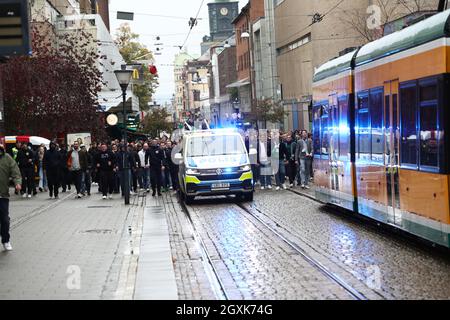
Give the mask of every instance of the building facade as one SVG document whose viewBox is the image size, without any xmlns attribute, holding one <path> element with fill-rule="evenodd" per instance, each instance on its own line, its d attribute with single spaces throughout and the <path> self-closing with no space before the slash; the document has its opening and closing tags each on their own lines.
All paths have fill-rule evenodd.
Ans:
<svg viewBox="0 0 450 320">
<path fill-rule="evenodd" d="M 255 75 L 253 65 L 254 58 L 253 37 L 253 25 L 264 16 L 264 0 L 251 0 L 243 8 L 238 16 L 233 22 L 235 30 L 236 40 L 236 61 L 237 81 L 227 86 L 230 89 L 237 90 L 238 102 L 236 109 L 243 119 L 248 120 L 252 117 L 252 103 L 256 103 L 255 82 Z"/>
<path fill-rule="evenodd" d="M 225 39 L 231 36 L 234 32 L 232 21 L 236 18 L 239 13 L 239 1 L 223 0 L 216 0 L 208 4 L 209 15 L 210 33 L 210 41 L 220 41 Z"/>
<path fill-rule="evenodd" d="M 363 0 L 345 1 L 336 6 L 340 1 L 318 0 L 275 0 L 275 35 L 277 56 L 276 60 L 279 83 L 278 83 L 285 109 L 289 114 L 284 123 L 285 129 L 311 129 L 312 80 L 315 69 L 327 61 L 371 41 L 371 37 L 382 37 L 384 25 L 380 25 L 379 29 L 369 30 L 368 23 L 371 14 L 368 8 L 372 5 L 379 5 L 381 16 L 380 22 L 389 22 L 417 11 L 435 10 L 438 6 L 438 0 L 428 0 L 418 1 L 412 0 L 387 2 L 383 0 Z"/>
<path fill-rule="evenodd" d="M 186 82 L 184 79 L 185 66 L 188 60 L 194 58 L 186 52 L 182 52 L 175 56 L 174 65 L 174 71 L 175 91 L 173 105 L 174 103 L 174 120 L 178 122 L 183 122 L 184 117 L 183 114 L 186 110 L 185 108 L 186 94 L 185 86 Z"/>
</svg>

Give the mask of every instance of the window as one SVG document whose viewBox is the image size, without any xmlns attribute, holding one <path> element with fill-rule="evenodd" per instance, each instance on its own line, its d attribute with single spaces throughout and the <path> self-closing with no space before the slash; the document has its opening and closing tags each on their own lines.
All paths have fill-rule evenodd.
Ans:
<svg viewBox="0 0 450 320">
<path fill-rule="evenodd" d="M 340 113 L 339 122 L 339 134 L 340 154 L 339 152 L 340 157 L 348 159 L 350 152 L 350 128 L 348 115 L 349 109 L 349 105 L 348 96 L 341 96 L 338 101 L 339 105 L 339 115 Z"/>
<path fill-rule="evenodd" d="M 427 167 L 438 168 L 439 166 L 438 160 L 439 154 L 439 139 L 438 112 L 438 89 L 436 80 L 423 82 L 420 86 L 420 161 L 420 167 Z"/>
<path fill-rule="evenodd" d="M 323 107 L 322 105 L 321 120 L 321 149 L 319 154 L 327 156 L 329 152 L 329 129 L 328 122 L 329 118 L 328 109 L 328 105 L 324 105 Z"/>
<path fill-rule="evenodd" d="M 321 106 L 319 105 L 314 107 L 313 116 L 313 141 L 314 155 L 319 155 L 320 157 L 321 151 L 321 140 L 320 142 L 321 134 L 321 130 L 320 126 L 321 122 Z"/>
<path fill-rule="evenodd" d="M 356 116 L 356 124 L 357 128 L 356 132 L 357 140 L 356 147 L 356 151 L 359 159 L 370 160 L 371 146 L 370 124 L 369 113 L 368 104 L 369 106 L 369 97 L 366 93 L 358 96 L 358 108 Z"/>
<path fill-rule="evenodd" d="M 383 89 L 377 89 L 375 90 L 371 90 L 370 95 L 370 113 L 371 135 L 371 146 L 372 152 L 371 161 L 379 163 L 383 163 L 384 146 L 383 129 Z"/>
<path fill-rule="evenodd" d="M 416 116 L 417 94 L 417 89 L 415 83 L 411 84 L 402 85 L 400 89 L 400 102 L 401 124 L 401 162 L 402 166 L 411 167 L 417 167 L 418 162 L 417 159 L 417 137 Z"/>
</svg>

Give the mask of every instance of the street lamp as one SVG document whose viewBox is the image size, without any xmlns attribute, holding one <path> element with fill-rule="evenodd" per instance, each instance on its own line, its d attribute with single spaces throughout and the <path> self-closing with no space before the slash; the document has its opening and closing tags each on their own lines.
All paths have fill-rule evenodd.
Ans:
<svg viewBox="0 0 450 320">
<path fill-rule="evenodd" d="M 133 71 L 131 70 L 126 70 L 126 66 L 122 64 L 122 69 L 114 72 L 116 76 L 122 90 L 123 102 L 123 121 L 124 125 L 123 132 L 123 136 L 125 147 L 124 161 L 123 166 L 124 174 L 123 178 L 124 180 L 124 184 L 125 205 L 130 205 L 130 184 L 128 154 L 128 141 L 126 127 L 126 111 L 125 107 L 126 101 L 126 92 L 132 77 Z"/>
</svg>

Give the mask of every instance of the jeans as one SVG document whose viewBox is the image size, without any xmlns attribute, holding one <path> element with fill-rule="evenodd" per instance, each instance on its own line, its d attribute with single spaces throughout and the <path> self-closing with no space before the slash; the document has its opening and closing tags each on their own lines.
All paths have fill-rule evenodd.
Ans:
<svg viewBox="0 0 450 320">
<path fill-rule="evenodd" d="M 83 194 L 87 192 L 89 195 L 91 191 L 91 184 L 92 182 L 90 170 L 87 170 L 82 172 L 81 187 L 81 193 Z"/>
<path fill-rule="evenodd" d="M 111 171 L 103 170 L 105 171 L 100 171 L 98 172 L 100 180 L 101 180 L 101 187 L 102 195 L 107 197 L 108 193 L 112 195 L 114 191 L 115 183 L 114 178 L 115 180 L 115 172 Z"/>
<path fill-rule="evenodd" d="M 40 165 L 39 172 L 39 188 L 44 189 L 44 190 L 47 189 L 47 178 L 44 172 L 42 165 Z"/>
<path fill-rule="evenodd" d="M 307 186 L 309 185 L 310 175 L 310 163 L 312 159 L 310 158 L 306 158 L 304 159 L 300 159 L 300 173 L 301 185 L 303 186 Z"/>
<path fill-rule="evenodd" d="M 33 168 L 23 168 L 21 171 L 23 183 L 24 188 L 23 188 L 22 192 L 26 194 L 31 195 L 32 194 L 34 189 L 35 189 L 34 172 Z"/>
<path fill-rule="evenodd" d="M 272 167 L 270 163 L 266 164 L 261 164 L 260 169 L 260 175 L 261 187 L 267 187 L 272 185 Z"/>
<path fill-rule="evenodd" d="M 9 232 L 10 228 L 9 205 L 9 199 L 2 198 L 1 200 L 0 198 L 0 232 L 1 240 L 2 244 L 7 243 L 10 241 L 10 236 Z"/>
<path fill-rule="evenodd" d="M 279 161 L 279 167 L 278 171 L 275 175 L 276 184 L 278 187 L 282 187 L 282 186 L 285 182 L 286 179 L 285 178 L 286 174 L 284 161 Z"/>
<path fill-rule="evenodd" d="M 77 194 L 79 194 L 81 193 L 82 177 L 82 171 L 80 170 L 74 170 L 76 171 L 71 171 L 71 172 L 72 181 L 74 182 Z"/>
</svg>

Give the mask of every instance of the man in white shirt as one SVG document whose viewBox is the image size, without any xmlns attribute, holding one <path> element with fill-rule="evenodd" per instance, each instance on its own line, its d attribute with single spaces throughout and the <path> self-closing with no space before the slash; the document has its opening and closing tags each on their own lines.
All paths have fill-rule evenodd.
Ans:
<svg viewBox="0 0 450 320">
<path fill-rule="evenodd" d="M 139 174 L 139 182 L 144 189 L 148 192 L 150 191 L 149 187 L 150 175 L 150 166 L 145 164 L 145 156 L 149 148 L 149 147 L 148 143 L 144 143 L 143 148 L 143 149 L 138 152 L 139 157 L 141 166 Z"/>
</svg>

